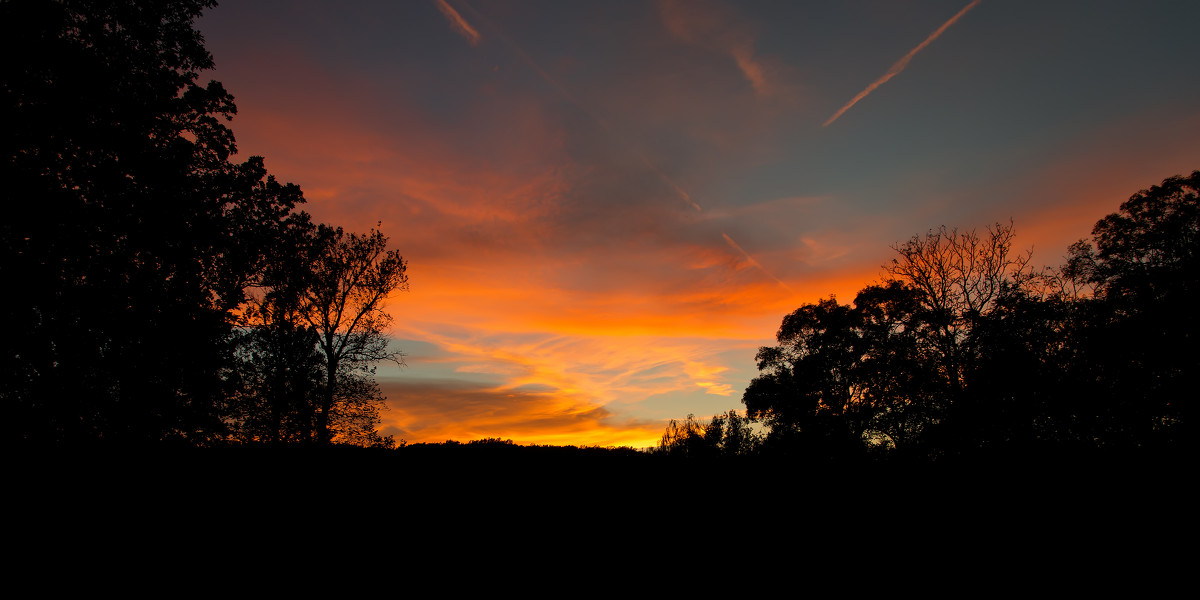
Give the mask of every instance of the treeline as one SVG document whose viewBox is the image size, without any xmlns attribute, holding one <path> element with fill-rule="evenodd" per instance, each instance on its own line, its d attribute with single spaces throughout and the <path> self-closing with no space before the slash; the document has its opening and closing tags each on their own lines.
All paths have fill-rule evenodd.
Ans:
<svg viewBox="0 0 1200 600">
<path fill-rule="evenodd" d="M 1031 252 L 1016 251 L 1013 224 L 998 224 L 982 232 L 940 228 L 896 246 L 883 282 L 863 288 L 849 305 L 832 298 L 802 306 L 784 318 L 774 346 L 760 348 L 756 357 L 760 372 L 743 394 L 746 418 L 733 411 L 701 423 L 692 418 L 670 424 L 656 451 L 669 455 L 730 456 L 766 454 L 824 461 L 881 458 L 936 459 L 979 456 L 1126 455 L 1132 452 L 1174 452 L 1191 439 L 1200 359 L 1196 294 L 1200 283 L 1200 170 L 1187 177 L 1177 176 L 1136 194 L 1095 225 L 1091 239 L 1070 246 L 1067 264 L 1056 269 L 1031 267 Z"/>
<path fill-rule="evenodd" d="M 214 2 L 199 0 L 168 2 L 11 0 L 0 7 L 0 132 L 0 178 L 6 217 L 0 221 L 0 279 L 5 285 L 0 315 L 8 326 L 0 359 L 0 399 L 5 407 L 4 429 L 8 440 L 38 444 L 108 441 L 119 443 L 176 441 L 189 446 L 235 442 L 391 444 L 375 432 L 383 399 L 372 375 L 375 361 L 402 359 L 387 347 L 382 302 L 392 291 L 406 289 L 406 264 L 377 230 L 364 235 L 313 222 L 299 207 L 304 201 L 300 189 L 270 177 L 260 156 L 234 163 L 235 139 L 226 123 L 237 112 L 232 97 L 219 82 L 199 83 L 199 73 L 214 66 L 192 21 Z"/>
</svg>

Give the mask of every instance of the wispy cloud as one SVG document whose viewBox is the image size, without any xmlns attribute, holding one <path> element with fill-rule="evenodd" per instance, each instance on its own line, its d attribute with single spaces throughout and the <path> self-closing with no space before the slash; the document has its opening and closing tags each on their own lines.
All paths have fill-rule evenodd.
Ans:
<svg viewBox="0 0 1200 600">
<path fill-rule="evenodd" d="M 766 95 L 770 93 L 770 89 L 763 65 L 757 60 L 752 47 L 748 46 L 734 47 L 731 52 L 737 64 L 758 95 Z"/>
<path fill-rule="evenodd" d="M 883 76 L 873 82 L 841 108 L 821 126 L 826 127 L 834 122 L 853 106 L 881 85 L 905 69 L 916 54 L 930 44 L 959 19 L 978 4 L 981 0 L 974 0 L 937 29 L 922 42 L 911 50 L 891 67 Z"/>
<path fill-rule="evenodd" d="M 444 0 L 435 0 L 435 3 L 440 11 L 446 16 L 452 28 L 466 39 L 470 45 L 474 46 L 478 44 L 481 39 L 480 34 L 452 7 Z"/>
<path fill-rule="evenodd" d="M 756 55 L 754 47 L 756 37 L 752 27 L 740 19 L 733 8 L 719 1 L 684 2 L 673 0 L 660 0 L 659 7 L 663 22 L 675 37 L 685 42 L 707 47 L 713 50 L 730 54 L 745 78 L 751 85 L 758 96 L 768 96 L 774 91 L 761 58 Z"/>
<path fill-rule="evenodd" d="M 654 446 L 666 423 L 655 419 L 641 419 L 618 415 L 606 408 L 580 401 L 562 401 L 560 392 L 497 389 L 489 385 L 453 379 L 447 380 L 414 379 L 410 377 L 381 380 L 381 387 L 390 409 L 382 413 L 381 433 L 412 442 L 439 442 L 452 439 L 463 440 L 490 438 L 511 439 L 520 444 L 560 444 L 645 447 Z"/>
<path fill-rule="evenodd" d="M 392 410 L 383 415 L 388 432 L 410 441 L 434 441 L 488 437 L 511 438 L 522 443 L 561 443 L 648 446 L 656 441 L 666 423 L 646 414 L 654 404 L 671 398 L 732 397 L 738 390 L 729 378 L 733 369 L 725 363 L 713 340 L 705 337 L 584 335 L 529 331 L 462 331 L 443 333 L 444 325 L 420 331 L 421 324 L 404 332 L 430 342 L 437 349 L 425 355 L 409 356 L 412 371 L 401 377 L 386 377 L 381 383 Z M 756 340 L 723 340 L 721 345 L 742 346 L 749 355 Z M 708 405 L 723 405 L 724 400 L 707 400 Z M 631 413 L 641 410 L 643 417 L 633 417 Z M 654 403 L 644 404 L 646 398 L 655 398 Z"/>
<path fill-rule="evenodd" d="M 590 117 L 592 121 L 624 146 L 628 151 L 637 156 L 646 167 L 654 173 L 688 205 L 696 211 L 703 210 L 683 188 L 652 161 L 647 155 L 626 139 L 604 118 L 574 94 L 556 78 L 549 73 L 518 44 L 504 33 L 501 28 L 492 23 L 491 28 L 502 41 L 528 66 L 532 69 L 563 98 Z M 467 10 L 478 18 L 484 18 L 468 5 Z M 461 18 L 455 11 L 452 20 Z M 445 5 L 444 0 L 437 0 L 440 6 Z M 445 10 L 454 11 L 447 5 Z"/>
</svg>

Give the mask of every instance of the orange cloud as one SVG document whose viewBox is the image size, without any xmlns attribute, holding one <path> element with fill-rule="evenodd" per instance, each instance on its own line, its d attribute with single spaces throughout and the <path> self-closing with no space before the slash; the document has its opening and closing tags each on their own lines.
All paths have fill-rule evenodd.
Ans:
<svg viewBox="0 0 1200 600">
<path fill-rule="evenodd" d="M 561 402 L 554 394 L 503 390 L 455 381 L 440 381 L 395 379 L 382 382 L 381 389 L 388 398 L 389 410 L 383 413 L 382 433 L 412 442 L 439 442 L 451 439 L 463 441 L 472 439 L 491 438 L 511 439 L 520 444 L 586 445 L 648 447 L 656 444 L 665 426 L 665 422 L 619 418 L 606 409 L 583 402 L 575 404 Z"/>
<path fill-rule="evenodd" d="M 408 441 L 439 441 L 450 438 L 504 437 L 527 443 L 569 443 L 651 445 L 661 434 L 665 420 L 627 417 L 627 409 L 650 398 L 684 394 L 705 394 L 727 399 L 739 391 L 724 377 L 730 368 L 714 361 L 712 339 L 611 334 L 515 331 L 490 332 L 471 329 L 450 335 L 436 330 L 417 331 L 410 328 L 405 332 L 434 343 L 441 354 L 437 357 L 410 357 L 410 371 L 430 373 L 435 363 L 448 378 L 433 382 L 408 375 L 387 379 L 383 388 L 394 411 L 384 418 Z M 725 341 L 722 349 L 740 345 L 748 358 L 760 340 L 739 342 Z M 663 406 L 660 411 L 677 417 L 678 409 Z"/>
<path fill-rule="evenodd" d="M 884 75 L 870 84 L 841 108 L 821 126 L 828 127 L 853 106 L 881 85 L 905 69 L 916 54 L 927 46 L 964 15 L 978 4 L 981 0 L 974 0 L 962 9 L 931 34 L 922 42 L 911 50 L 891 67 Z"/>
<path fill-rule="evenodd" d="M 464 37 L 471 46 L 475 46 L 481 41 L 481 36 L 459 13 L 444 0 L 434 0 L 437 7 L 445 16 L 450 23 L 452 29 Z"/>
</svg>

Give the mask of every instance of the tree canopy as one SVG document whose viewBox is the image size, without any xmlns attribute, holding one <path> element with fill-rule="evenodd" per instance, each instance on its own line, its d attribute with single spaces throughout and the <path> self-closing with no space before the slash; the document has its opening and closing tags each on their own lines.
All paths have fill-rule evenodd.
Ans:
<svg viewBox="0 0 1200 600">
<path fill-rule="evenodd" d="M 1102 449 L 1169 446 L 1182 440 L 1192 418 L 1191 374 L 1200 363 L 1196 347 L 1197 322 L 1192 297 L 1198 282 L 1196 260 L 1200 228 L 1200 171 L 1188 177 L 1173 177 L 1138 193 L 1095 226 L 1092 242 L 1082 241 L 1071 247 L 1068 263 L 1058 270 L 1032 268 L 1030 252 L 1016 252 L 1013 224 L 998 224 L 982 232 L 938 228 L 894 247 L 897 256 L 885 266 L 885 282 L 865 287 L 849 306 L 831 298 L 804 305 L 783 319 L 775 345 L 758 349 L 759 373 L 742 396 L 748 416 L 770 427 L 764 448 L 783 446 L 813 456 L 844 457 L 884 451 L 928 457 L 981 452 L 1024 452 L 1033 448 Z"/>
<path fill-rule="evenodd" d="M 9 217 L 0 222 L 0 276 L 12 286 L 4 296 L 0 314 L 10 326 L 2 356 L 0 396 L 12 412 L 5 421 L 11 437 L 28 441 L 112 440 L 139 441 L 173 439 L 202 444 L 228 437 L 232 415 L 244 413 L 245 357 L 277 352 L 310 334 L 299 327 L 290 343 L 279 328 L 271 343 L 260 340 L 257 353 L 238 353 L 249 288 L 284 279 L 279 269 L 314 270 L 319 262 L 297 263 L 316 227 L 297 207 L 304 201 L 299 188 L 270 177 L 260 156 L 233 163 L 237 145 L 227 123 L 237 111 L 232 97 L 219 82 L 200 83 L 200 74 L 214 65 L 193 20 L 215 3 L 205 0 L 105 2 L 14 0 L 0 3 L 0 46 L 7 58 L 0 67 L 0 175 Z M 285 292 L 278 285 L 270 303 L 276 313 L 259 323 L 286 321 L 310 304 L 307 294 L 320 278 L 289 276 L 298 286 Z M 277 386 L 300 384 L 291 375 L 276 379 Z M 286 267 L 278 262 L 285 252 L 293 257 Z M 289 368 L 305 369 L 303 359 Z"/>
</svg>

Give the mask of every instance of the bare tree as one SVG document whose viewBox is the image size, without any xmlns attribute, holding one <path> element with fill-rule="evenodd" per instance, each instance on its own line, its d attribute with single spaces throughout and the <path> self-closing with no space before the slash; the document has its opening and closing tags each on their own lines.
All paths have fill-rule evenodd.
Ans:
<svg viewBox="0 0 1200 600">
<path fill-rule="evenodd" d="M 1030 267 L 1031 250 L 1020 252 L 1013 249 L 1014 229 L 1011 222 L 987 227 L 983 235 L 973 229 L 963 232 L 942 226 L 922 236 L 915 236 L 906 243 L 892 246 L 899 256 L 883 267 L 893 281 L 899 281 L 915 289 L 933 334 L 930 339 L 941 360 L 944 375 L 954 393 L 961 390 L 965 364 L 970 358 L 967 345 L 972 327 L 980 318 L 990 313 L 1007 294 L 1033 288 L 1047 275 Z"/>
<path fill-rule="evenodd" d="M 922 236 L 915 236 L 906 243 L 892 247 L 900 255 L 884 268 L 895 279 L 904 281 L 922 293 L 922 301 L 930 310 L 958 315 L 980 315 L 992 308 L 1006 287 L 1022 285 L 1035 276 L 1029 265 L 1032 251 L 1014 252 L 1012 244 L 1015 235 L 1012 222 L 988 227 L 984 236 L 973 230 L 963 232 L 943 226 Z"/>
<path fill-rule="evenodd" d="M 321 226 L 317 234 L 323 246 L 313 267 L 314 281 L 311 288 L 306 319 L 318 334 L 318 347 L 323 357 L 325 382 L 323 394 L 316 412 L 317 442 L 326 445 L 332 440 L 331 420 L 339 402 L 344 403 L 358 372 L 373 372 L 373 364 L 384 360 L 403 365 L 403 354 L 388 350 L 386 330 L 393 320 L 383 309 L 383 303 L 392 292 L 407 289 L 406 263 L 396 250 L 387 250 L 387 237 L 377 230 L 365 235 L 343 233 L 343 229 Z M 383 399 L 376 393 L 369 400 L 378 404 Z M 365 390 L 377 389 L 371 386 L 357 386 Z"/>
</svg>

